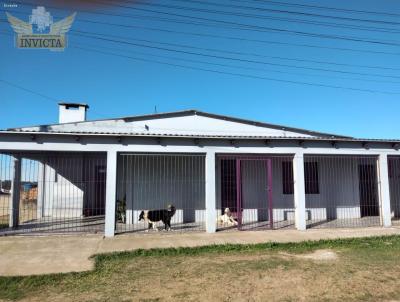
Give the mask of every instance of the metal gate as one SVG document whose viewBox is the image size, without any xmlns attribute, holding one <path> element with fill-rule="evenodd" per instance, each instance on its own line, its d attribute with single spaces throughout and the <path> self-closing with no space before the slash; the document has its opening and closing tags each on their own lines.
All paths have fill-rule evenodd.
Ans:
<svg viewBox="0 0 400 302">
<path fill-rule="evenodd" d="M 131 232 L 155 232 L 163 230 L 184 232 L 205 230 L 205 155 L 199 154 L 143 154 L 139 153 L 129 154 L 121 153 L 118 157 L 117 201 L 116 216 L 116 233 Z"/>
<path fill-rule="evenodd" d="M 0 154 L 0 235 L 14 234 L 88 232 L 96 233 L 104 231 L 105 191 L 106 171 L 106 155 L 98 153 L 54 153 L 16 153 Z"/>
<path fill-rule="evenodd" d="M 239 230 L 270 227 L 272 230 L 273 226 L 272 195 L 272 178 L 271 159 L 259 159 L 250 157 L 248 158 L 239 158 L 236 160 L 237 178 L 237 210 L 238 208 L 237 216 L 238 226 Z"/>
<path fill-rule="evenodd" d="M 343 228 L 376 226 L 380 226 L 380 215 L 378 181 L 377 156 L 344 156 L 306 155 L 304 158 L 304 168 L 307 220 L 307 228 Z"/>
<path fill-rule="evenodd" d="M 292 163 L 293 157 L 284 155 L 280 156 L 272 155 L 259 156 L 233 155 L 218 155 L 217 184 L 217 229 L 221 230 L 226 229 L 237 228 L 240 230 L 253 230 L 272 229 L 290 227 L 294 226 L 294 217 L 293 182 L 293 174 L 292 167 L 287 163 Z"/>
</svg>

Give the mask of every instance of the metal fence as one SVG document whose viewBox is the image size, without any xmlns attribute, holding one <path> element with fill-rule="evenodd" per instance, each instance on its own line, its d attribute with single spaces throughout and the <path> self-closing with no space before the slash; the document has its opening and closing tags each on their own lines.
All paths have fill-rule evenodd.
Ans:
<svg viewBox="0 0 400 302">
<path fill-rule="evenodd" d="M 154 232 L 163 230 L 180 231 L 200 231 L 205 229 L 205 156 L 196 154 L 123 154 L 118 154 L 116 225 L 116 233 L 129 232 Z"/>
<path fill-rule="evenodd" d="M 106 155 L 97 153 L 14 153 L 12 154 L 0 154 L 0 234 L 62 233 L 71 232 L 103 232 L 104 228 L 105 194 L 106 168 Z"/>
<path fill-rule="evenodd" d="M 62 233 L 71 232 L 104 232 L 106 173 L 106 153 L 72 153 L 16 153 L 0 154 L 0 234 Z M 129 232 L 154 232 L 165 229 L 179 232 L 205 230 L 205 154 L 132 154 L 120 153 L 117 159 L 116 233 Z M 293 155 L 229 155 L 217 154 L 216 169 L 217 230 L 237 229 L 246 230 L 294 228 L 294 204 Z M 380 225 L 380 216 L 377 157 L 371 156 L 339 156 L 305 155 L 304 166 L 307 227 L 359 227 Z M 389 157 L 389 173 L 392 217 L 397 221 L 400 217 L 400 157 Z"/>
<path fill-rule="evenodd" d="M 378 180 L 377 163 L 377 157 L 371 156 L 307 156 L 304 157 L 305 192 L 306 194 L 306 205 L 307 227 L 311 228 L 322 227 L 334 228 L 343 227 L 363 227 L 380 225 L 380 214 Z"/>
<path fill-rule="evenodd" d="M 388 165 L 390 193 L 391 211 L 392 219 L 394 224 L 400 224 L 400 156 L 394 156 L 392 157 L 388 157 Z"/>
<path fill-rule="evenodd" d="M 217 162 L 217 229 L 222 230 L 238 228 L 241 230 L 255 230 L 289 228 L 294 226 L 293 165 L 292 167 L 293 156 L 283 155 L 219 155 Z"/>
</svg>

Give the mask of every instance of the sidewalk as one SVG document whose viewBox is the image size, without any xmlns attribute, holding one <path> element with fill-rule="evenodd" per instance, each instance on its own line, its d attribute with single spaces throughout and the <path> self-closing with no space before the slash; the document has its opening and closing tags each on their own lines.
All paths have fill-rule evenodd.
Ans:
<svg viewBox="0 0 400 302">
<path fill-rule="evenodd" d="M 0 237 L 0 275 L 6 276 L 17 275 L 25 275 L 83 271 L 92 269 L 94 262 L 89 257 L 95 254 L 140 249 L 178 247 L 190 247 L 215 244 L 250 244 L 266 242 L 297 242 L 311 240 L 375 236 L 379 236 L 396 234 L 400 235 L 400 228 L 396 227 L 387 228 L 375 227 L 373 228 L 351 229 L 313 229 L 302 232 L 294 230 L 255 231 L 241 231 L 219 232 L 214 234 L 200 233 L 183 233 L 127 234 L 105 239 L 99 235 L 79 235 L 23 237 Z"/>
</svg>

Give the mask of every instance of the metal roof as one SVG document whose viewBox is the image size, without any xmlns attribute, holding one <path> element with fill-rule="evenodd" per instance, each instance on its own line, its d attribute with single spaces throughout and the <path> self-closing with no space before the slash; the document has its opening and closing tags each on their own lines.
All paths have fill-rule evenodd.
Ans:
<svg viewBox="0 0 400 302">
<path fill-rule="evenodd" d="M 0 134 L 9 134 L 51 135 L 78 136 L 83 136 L 122 137 L 148 137 L 161 138 L 166 137 L 171 138 L 210 139 L 251 140 L 287 140 L 310 141 L 348 142 L 357 142 L 370 143 L 374 142 L 379 143 L 383 143 L 400 144 L 400 139 L 382 139 L 339 137 L 313 137 L 291 136 L 261 136 L 257 135 L 253 136 L 223 135 L 209 135 L 187 134 L 172 134 L 174 133 L 166 134 L 153 133 L 131 132 L 120 133 L 106 132 L 60 132 L 56 131 L 48 132 L 26 131 L 21 130 L 19 131 L 1 130 Z"/>
<path fill-rule="evenodd" d="M 87 123 L 93 123 L 103 121 L 124 120 L 122 121 L 129 122 L 147 120 L 195 115 L 217 119 L 239 123 L 285 131 L 291 131 L 318 137 L 331 138 L 352 138 L 352 137 L 334 134 L 308 130 L 300 128 L 286 126 L 250 120 L 234 117 L 204 112 L 191 109 L 193 110 L 188 110 L 172 112 L 145 115 L 121 117 L 121 118 L 100 119 L 87 121 L 69 123 L 65 123 L 62 125 L 71 124 L 77 125 Z M 46 125 L 42 125 L 30 126 L 33 127 L 37 127 L 40 129 L 35 132 L 58 133 L 72 133 L 81 134 L 85 133 L 90 134 L 102 134 L 102 132 L 91 132 L 87 131 L 83 132 L 76 131 L 70 132 L 52 130 L 48 130 L 48 127 L 60 125 L 58 124 L 50 124 Z M 104 132 L 103 134 L 133 135 L 137 134 L 150 135 L 147 133 L 124 133 L 120 132 L 116 133 L 110 133 Z M 10 128 L 6 131 L 19 131 L 24 132 L 24 128 L 31 128 L 29 127 L 22 127 L 18 128 Z M 153 134 L 160 136 L 183 136 L 183 135 L 171 133 L 165 134 Z M 199 134 L 194 136 L 208 136 Z M 250 136 L 249 134 L 248 138 L 257 136 Z M 227 137 L 232 137 L 228 135 L 224 135 Z M 45 129 L 45 132 L 40 130 Z M 219 137 L 218 135 L 213 137 Z"/>
</svg>

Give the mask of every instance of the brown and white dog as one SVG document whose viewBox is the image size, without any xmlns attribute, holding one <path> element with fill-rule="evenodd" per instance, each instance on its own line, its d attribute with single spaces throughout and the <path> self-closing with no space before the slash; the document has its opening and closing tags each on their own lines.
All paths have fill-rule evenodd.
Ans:
<svg viewBox="0 0 400 302">
<path fill-rule="evenodd" d="M 234 226 L 238 225 L 238 223 L 234 218 L 229 208 L 226 208 L 223 215 L 218 216 L 217 220 L 217 224 L 224 226 Z"/>
</svg>

